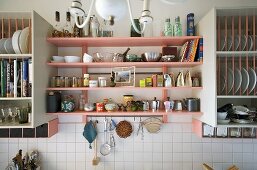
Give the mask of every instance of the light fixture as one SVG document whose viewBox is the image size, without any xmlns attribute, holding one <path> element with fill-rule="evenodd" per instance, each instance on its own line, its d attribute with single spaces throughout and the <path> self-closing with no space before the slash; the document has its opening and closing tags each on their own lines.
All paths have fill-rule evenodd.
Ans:
<svg viewBox="0 0 257 170">
<path fill-rule="evenodd" d="M 110 22 L 111 25 L 113 25 L 115 21 L 121 19 L 126 13 L 127 9 L 128 9 L 129 15 L 132 25 L 134 29 L 137 33 L 141 34 L 144 32 L 146 25 L 152 23 L 153 19 L 153 18 L 149 9 L 149 1 L 151 0 L 144 0 L 143 10 L 141 15 L 139 19 L 139 21 L 143 26 L 142 30 L 139 30 L 136 26 L 134 22 L 131 10 L 131 7 L 130 0 L 96 0 L 92 0 L 90 6 L 87 16 L 86 15 L 85 11 L 82 9 L 82 5 L 81 0 L 73 0 L 71 6 L 69 10 L 72 16 L 74 17 L 77 27 L 82 28 L 89 22 L 93 7 L 94 3 L 95 4 L 95 8 L 98 14 L 104 19 Z M 86 17 L 81 25 L 78 22 L 78 17 Z M 128 8 L 126 8 L 127 5 Z"/>
</svg>

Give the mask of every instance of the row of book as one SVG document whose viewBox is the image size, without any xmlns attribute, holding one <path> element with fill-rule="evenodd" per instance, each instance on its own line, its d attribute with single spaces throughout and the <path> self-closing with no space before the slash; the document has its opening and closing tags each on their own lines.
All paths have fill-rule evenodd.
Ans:
<svg viewBox="0 0 257 170">
<path fill-rule="evenodd" d="M 1 97 L 31 97 L 32 79 L 32 59 L 28 58 L 24 59 L 2 59 L 0 62 L 0 73 L 1 71 L 0 84 L 0 91 Z"/>
<path fill-rule="evenodd" d="M 183 62 L 202 62 L 203 60 L 203 38 L 199 38 L 201 39 L 196 39 L 188 41 L 182 46 L 180 54 L 180 61 Z"/>
</svg>

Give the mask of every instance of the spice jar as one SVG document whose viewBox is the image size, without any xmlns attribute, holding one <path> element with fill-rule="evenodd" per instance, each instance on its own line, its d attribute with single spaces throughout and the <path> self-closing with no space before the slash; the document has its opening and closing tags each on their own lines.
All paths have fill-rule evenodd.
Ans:
<svg viewBox="0 0 257 170">
<path fill-rule="evenodd" d="M 84 74 L 83 86 L 86 87 L 90 86 L 89 85 L 89 74 Z"/>
<path fill-rule="evenodd" d="M 72 87 L 77 87 L 78 83 L 78 81 L 77 77 L 72 77 Z"/>
<path fill-rule="evenodd" d="M 96 111 L 99 112 L 103 112 L 104 110 L 104 103 L 100 102 L 101 103 L 96 103 Z"/>
<path fill-rule="evenodd" d="M 60 87 L 61 85 L 61 77 L 60 76 L 56 76 L 55 79 L 55 87 Z"/>
<path fill-rule="evenodd" d="M 98 77 L 98 81 L 99 87 L 106 87 L 107 85 L 107 81 L 106 77 Z"/>
</svg>

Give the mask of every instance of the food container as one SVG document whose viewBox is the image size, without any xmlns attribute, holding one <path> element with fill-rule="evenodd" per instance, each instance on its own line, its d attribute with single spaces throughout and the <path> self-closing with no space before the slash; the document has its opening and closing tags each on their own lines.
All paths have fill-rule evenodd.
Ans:
<svg viewBox="0 0 257 170">
<path fill-rule="evenodd" d="M 98 80 L 89 80 L 89 87 L 98 87 Z"/>
<path fill-rule="evenodd" d="M 80 57 L 78 56 L 64 56 L 65 62 L 68 63 L 73 63 L 80 62 Z"/>
<path fill-rule="evenodd" d="M 96 111 L 99 112 L 103 112 L 104 110 L 104 103 L 100 102 L 101 103 L 96 103 Z"/>
<path fill-rule="evenodd" d="M 106 87 L 107 85 L 107 78 L 105 77 L 98 77 L 98 81 L 99 87 Z"/>
<path fill-rule="evenodd" d="M 123 105 L 125 105 L 126 106 L 129 101 L 131 101 L 129 102 L 133 101 L 133 95 L 123 95 Z"/>
</svg>

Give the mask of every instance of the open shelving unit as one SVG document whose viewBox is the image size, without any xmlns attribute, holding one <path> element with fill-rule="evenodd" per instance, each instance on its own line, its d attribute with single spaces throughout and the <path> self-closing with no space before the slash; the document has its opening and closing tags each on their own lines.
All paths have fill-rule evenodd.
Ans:
<svg viewBox="0 0 257 170">
<path fill-rule="evenodd" d="M 87 37 L 83 38 L 47 38 L 47 41 L 57 47 L 82 47 L 82 55 L 87 52 L 89 47 L 125 47 L 129 46 L 131 47 L 158 46 L 182 46 L 185 42 L 190 40 L 202 38 L 201 36 L 184 36 L 180 37 L 103 37 L 91 38 Z M 134 66 L 137 68 L 161 68 L 163 74 L 167 73 L 169 68 L 188 68 L 200 70 L 204 62 L 106 62 L 78 63 L 54 63 L 48 62 L 47 66 L 55 69 L 76 68 L 80 68 L 82 72 L 82 76 L 85 73 L 91 73 L 87 70 L 90 68 L 100 68 L 123 67 Z M 174 92 L 177 91 L 192 91 L 193 96 L 198 97 L 200 92 L 205 88 L 201 87 L 136 87 L 99 87 L 95 88 L 85 87 L 48 87 L 46 91 L 82 91 L 82 93 L 86 95 L 86 100 L 91 97 L 88 96 L 88 91 L 96 91 L 111 90 L 115 91 L 120 90 L 160 90 L 162 93 L 162 100 L 166 100 L 169 90 Z M 201 116 L 203 112 L 189 112 L 185 111 L 175 112 L 166 112 L 161 110 L 157 112 L 146 111 L 132 112 L 92 112 L 78 111 L 67 113 L 62 112 L 54 113 L 49 113 L 47 114 L 60 115 L 82 115 L 84 116 L 83 120 L 85 120 L 85 116 L 162 116 L 164 122 L 167 122 L 167 116 L 172 114 L 181 115 L 188 115 Z"/>
</svg>

